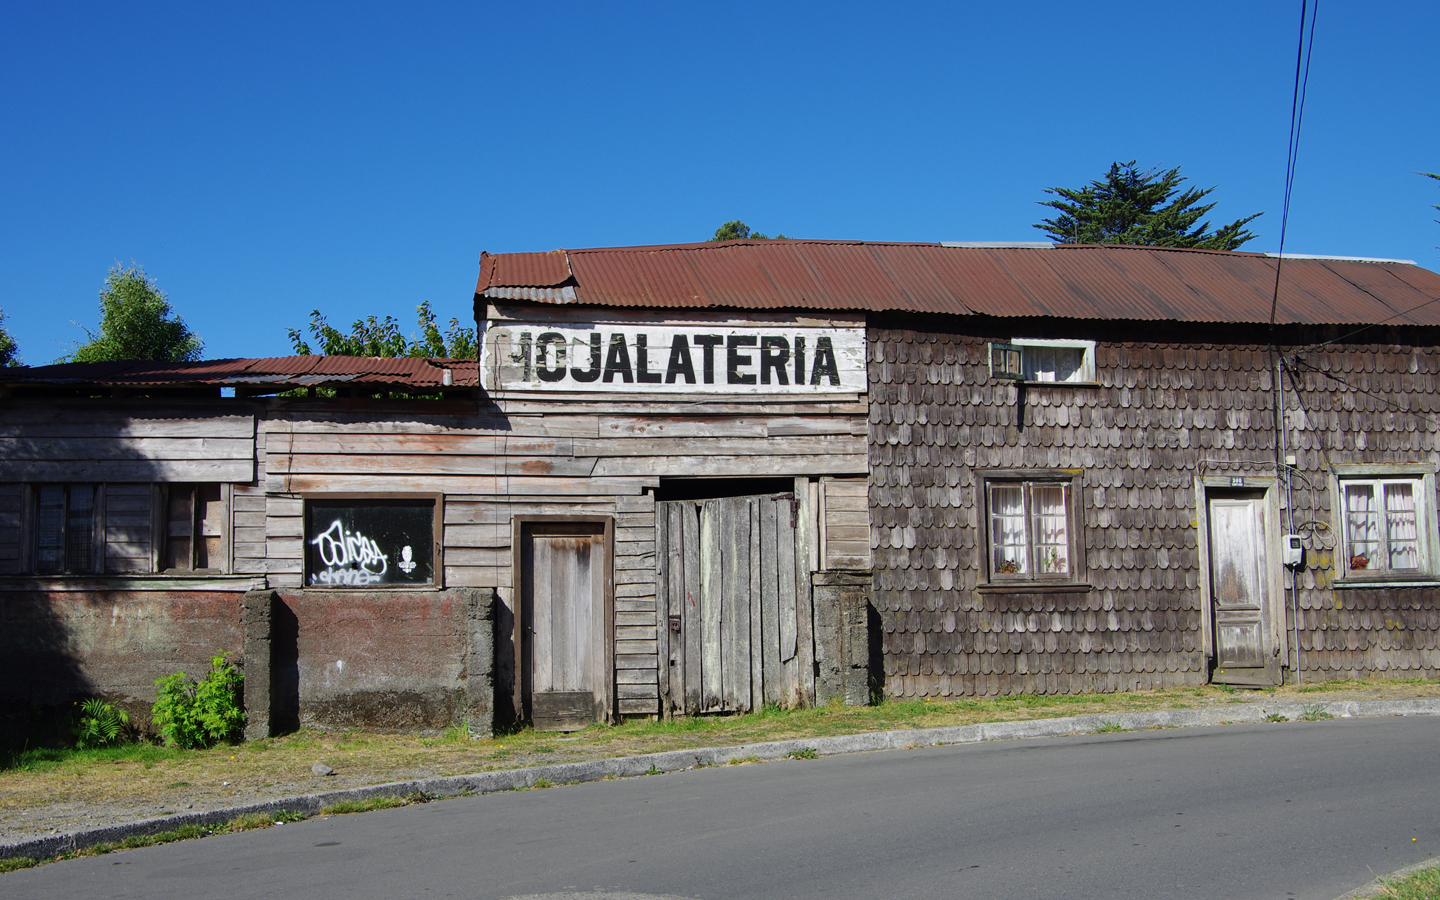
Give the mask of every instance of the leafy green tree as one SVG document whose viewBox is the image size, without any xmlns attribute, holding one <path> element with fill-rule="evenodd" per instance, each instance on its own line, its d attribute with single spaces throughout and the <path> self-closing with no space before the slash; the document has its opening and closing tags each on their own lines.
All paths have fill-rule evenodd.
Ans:
<svg viewBox="0 0 1440 900">
<path fill-rule="evenodd" d="M 19 357 L 17 344 L 3 327 L 4 315 L 0 309 L 0 366 L 10 367 L 23 365 L 23 360 Z"/>
<path fill-rule="evenodd" d="M 1211 231 L 1209 221 L 1201 221 L 1216 204 L 1200 202 L 1215 189 L 1180 188 L 1186 180 L 1179 168 L 1138 170 L 1135 159 L 1125 163 L 1113 162 L 1106 176 L 1077 190 L 1057 187 L 1045 189 L 1060 198 L 1039 203 L 1058 211 L 1059 215 L 1032 226 L 1047 233 L 1056 243 L 1121 244 L 1225 250 L 1234 250 L 1257 236 L 1243 227 L 1262 214 L 1257 213 Z"/>
<path fill-rule="evenodd" d="M 763 240 L 770 240 L 768 236 L 762 233 L 752 231 L 742 220 L 732 220 L 724 223 L 717 229 L 713 237 L 708 240 L 712 242 L 717 242 L 740 239 Z M 786 235 L 778 234 L 776 239 L 786 239 Z"/>
<path fill-rule="evenodd" d="M 457 318 L 451 318 L 450 327 L 442 333 L 428 302 L 424 302 L 417 307 L 421 337 L 413 342 L 400 332 L 398 322 L 390 315 L 380 319 L 372 315 L 354 322 L 348 335 L 334 328 L 318 310 L 313 311 L 308 328 L 322 355 L 349 356 L 472 359 L 478 357 L 478 343 L 475 330 L 461 325 Z M 296 355 L 314 355 L 315 351 L 298 330 L 292 328 L 287 331 Z"/>
<path fill-rule="evenodd" d="M 100 294 L 100 324 L 98 333 L 85 329 L 88 339 L 85 344 L 77 344 L 73 352 L 61 357 L 60 362 L 97 362 L 122 360 L 195 361 L 202 357 L 203 343 L 200 337 L 191 332 L 181 317 L 173 315 L 167 296 L 137 263 L 123 269 L 118 263 L 110 270 Z"/>
</svg>

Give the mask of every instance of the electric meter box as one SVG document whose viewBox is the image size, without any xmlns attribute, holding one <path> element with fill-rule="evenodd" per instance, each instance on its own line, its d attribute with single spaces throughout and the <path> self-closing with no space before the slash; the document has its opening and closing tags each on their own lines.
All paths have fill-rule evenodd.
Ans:
<svg viewBox="0 0 1440 900">
<path fill-rule="evenodd" d="M 1298 569 L 1304 562 L 1304 550 L 1301 537 L 1296 534 L 1287 534 L 1282 537 L 1282 558 L 1285 566 Z"/>
</svg>

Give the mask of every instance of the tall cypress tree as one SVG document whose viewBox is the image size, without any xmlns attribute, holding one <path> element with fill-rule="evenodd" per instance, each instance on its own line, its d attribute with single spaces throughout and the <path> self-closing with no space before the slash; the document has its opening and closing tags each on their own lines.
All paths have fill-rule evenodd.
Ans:
<svg viewBox="0 0 1440 900">
<path fill-rule="evenodd" d="M 1209 221 L 1202 221 L 1216 203 L 1199 203 L 1215 189 L 1180 188 L 1186 180 L 1179 168 L 1138 170 L 1135 159 L 1125 163 L 1113 162 L 1106 176 L 1077 190 L 1058 187 L 1045 189 L 1058 198 L 1039 203 L 1058 211 L 1059 215 L 1032 226 L 1047 233 L 1056 243 L 1123 244 L 1227 250 L 1234 250 L 1257 236 L 1243 227 L 1262 214 L 1257 213 L 1211 231 Z"/>
</svg>

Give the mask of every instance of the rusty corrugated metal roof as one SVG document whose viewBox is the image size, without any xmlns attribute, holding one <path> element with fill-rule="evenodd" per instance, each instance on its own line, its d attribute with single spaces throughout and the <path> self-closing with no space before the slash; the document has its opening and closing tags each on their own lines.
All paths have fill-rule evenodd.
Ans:
<svg viewBox="0 0 1440 900">
<path fill-rule="evenodd" d="M 1268 323 L 1278 259 L 1263 254 L 1112 245 L 1004 246 L 947 246 L 939 244 L 790 240 L 724 242 L 484 255 L 476 298 L 643 308 L 888 310 L 1015 317 Z M 1440 325 L 1440 275 L 1406 262 L 1324 258 L 1285 258 L 1275 318 L 1278 324 L 1396 324 Z"/>
<path fill-rule="evenodd" d="M 478 363 L 474 360 L 451 360 L 310 355 L 273 358 L 213 360 L 183 363 L 140 361 L 58 364 L 52 366 L 0 368 L 0 383 L 15 385 L 72 385 L 87 384 L 107 386 L 272 386 L 279 390 L 295 387 L 353 384 L 428 389 L 443 387 L 444 369 L 451 369 L 453 387 L 478 387 Z"/>
</svg>

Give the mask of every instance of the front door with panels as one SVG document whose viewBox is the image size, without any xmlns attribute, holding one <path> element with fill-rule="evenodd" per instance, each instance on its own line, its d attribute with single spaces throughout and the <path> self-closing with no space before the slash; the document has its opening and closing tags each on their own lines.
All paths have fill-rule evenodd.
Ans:
<svg viewBox="0 0 1440 900">
<path fill-rule="evenodd" d="M 522 708 L 538 731 L 572 731 L 609 718 L 609 661 L 607 653 L 607 589 L 609 568 L 604 524 L 591 522 L 529 522 L 520 524 L 521 622 L 517 660 L 520 664 Z"/>
<path fill-rule="evenodd" d="M 1276 644 L 1272 637 L 1272 580 L 1269 566 L 1279 562 L 1267 559 L 1267 505 L 1263 495 L 1209 496 L 1208 503 L 1210 581 L 1215 660 L 1212 682 L 1259 687 L 1280 684 L 1282 678 Z"/>
</svg>

